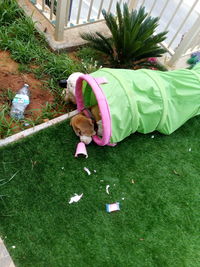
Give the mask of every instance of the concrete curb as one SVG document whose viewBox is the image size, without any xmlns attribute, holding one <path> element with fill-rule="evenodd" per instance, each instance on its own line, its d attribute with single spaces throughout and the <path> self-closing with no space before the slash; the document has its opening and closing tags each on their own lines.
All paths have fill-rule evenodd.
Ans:
<svg viewBox="0 0 200 267">
<path fill-rule="evenodd" d="M 13 135 L 2 140 L 0 140 L 0 147 L 2 147 L 19 140 L 33 134 L 49 127 L 61 122 L 70 118 L 77 114 L 78 114 L 78 110 L 75 110 L 73 111 L 56 118 L 41 124 L 28 129 L 21 132 Z"/>
<path fill-rule="evenodd" d="M 2 239 L 0 237 L 0 266 L 3 267 L 15 267 L 14 263 L 13 263 L 12 259 L 9 254 L 9 253 L 6 248 L 4 244 Z"/>
</svg>

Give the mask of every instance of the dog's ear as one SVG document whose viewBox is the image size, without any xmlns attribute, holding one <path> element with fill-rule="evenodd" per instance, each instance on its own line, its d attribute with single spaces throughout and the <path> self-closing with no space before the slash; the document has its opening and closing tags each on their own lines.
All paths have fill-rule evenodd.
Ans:
<svg viewBox="0 0 200 267">
<path fill-rule="evenodd" d="M 75 127 L 73 127 L 74 130 L 77 136 L 81 136 L 81 130 L 79 128 Z"/>
<path fill-rule="evenodd" d="M 81 136 L 81 130 L 80 129 L 76 127 L 75 131 L 77 135 L 77 136 Z"/>
</svg>

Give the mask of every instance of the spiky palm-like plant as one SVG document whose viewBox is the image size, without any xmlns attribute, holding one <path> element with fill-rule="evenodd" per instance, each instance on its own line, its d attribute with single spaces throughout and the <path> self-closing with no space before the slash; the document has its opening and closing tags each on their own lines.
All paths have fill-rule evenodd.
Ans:
<svg viewBox="0 0 200 267">
<path fill-rule="evenodd" d="M 160 57 L 166 50 L 160 47 L 159 43 L 166 39 L 167 32 L 163 32 L 156 34 L 155 31 L 158 25 L 158 17 L 153 18 L 146 13 L 144 7 L 140 7 L 138 11 L 136 10 L 130 12 L 126 3 L 123 6 L 123 13 L 121 10 L 119 3 L 117 3 L 116 8 L 116 16 L 103 10 L 102 13 L 105 19 L 106 24 L 111 32 L 111 38 L 104 36 L 99 32 L 93 33 L 84 33 L 80 35 L 83 39 L 88 41 L 91 46 L 95 49 L 107 54 L 111 62 L 116 66 L 127 65 L 134 61 L 150 57 Z"/>
</svg>

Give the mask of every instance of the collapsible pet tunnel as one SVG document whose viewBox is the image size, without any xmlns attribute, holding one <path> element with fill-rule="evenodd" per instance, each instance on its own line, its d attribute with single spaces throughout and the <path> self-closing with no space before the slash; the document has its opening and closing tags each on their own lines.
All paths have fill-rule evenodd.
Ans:
<svg viewBox="0 0 200 267">
<path fill-rule="evenodd" d="M 113 69 L 103 68 L 89 75 L 81 75 L 77 81 L 76 86 L 76 98 L 78 111 L 82 111 L 86 107 L 90 107 L 98 103 L 102 119 L 103 129 L 103 134 L 102 138 L 94 135 L 93 140 L 99 145 L 108 145 L 116 143 L 122 140 L 133 132 L 148 133 L 155 131 L 155 130 L 167 135 L 172 133 L 189 119 L 200 114 L 200 64 L 197 64 L 192 70 L 184 69 L 166 72 L 142 69 L 136 71 L 123 69 Z M 87 116 L 87 110 L 84 111 Z"/>
</svg>

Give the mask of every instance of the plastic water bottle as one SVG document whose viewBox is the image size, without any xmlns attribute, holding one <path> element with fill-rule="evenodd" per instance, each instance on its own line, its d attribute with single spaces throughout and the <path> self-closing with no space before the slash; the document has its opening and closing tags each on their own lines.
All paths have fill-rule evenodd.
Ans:
<svg viewBox="0 0 200 267">
<path fill-rule="evenodd" d="M 24 84 L 24 85 L 17 93 L 14 98 L 12 102 L 12 105 L 10 115 L 12 118 L 17 119 L 19 120 L 24 119 L 24 112 L 26 108 L 29 104 L 30 103 L 29 98 L 30 93 L 29 92 L 29 86 L 28 84 Z"/>
</svg>

